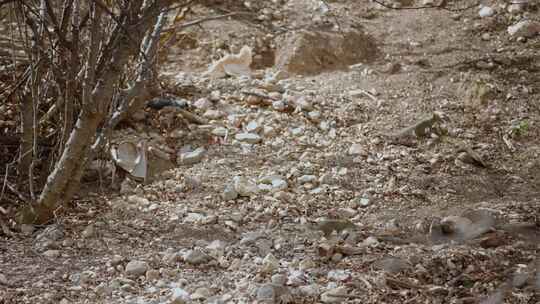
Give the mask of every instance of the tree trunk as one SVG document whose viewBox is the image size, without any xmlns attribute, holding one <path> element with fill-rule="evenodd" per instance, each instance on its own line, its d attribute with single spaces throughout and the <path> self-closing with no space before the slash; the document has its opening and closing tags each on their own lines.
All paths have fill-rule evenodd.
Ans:
<svg viewBox="0 0 540 304">
<path fill-rule="evenodd" d="M 154 49 L 159 40 L 159 33 L 165 19 L 165 13 L 161 14 L 157 24 L 159 10 L 160 6 L 156 4 L 147 8 L 144 14 L 138 14 L 142 4 L 141 0 L 130 2 L 130 12 L 125 14 L 122 24 L 117 24 L 110 40 L 111 44 L 104 47 L 100 57 L 101 61 L 96 66 L 93 61 L 96 57 L 90 55 L 86 66 L 87 72 L 92 70 L 92 74 L 84 78 L 89 82 L 84 84 L 82 108 L 75 125 L 66 143 L 65 148 L 53 171 L 49 176 L 37 203 L 28 205 L 19 212 L 17 220 L 21 223 L 34 223 L 43 224 L 51 220 L 63 203 L 69 201 L 79 188 L 80 182 L 87 160 L 91 155 L 91 146 L 95 141 L 98 128 L 103 126 L 108 115 L 118 81 L 123 74 L 130 58 L 139 57 L 141 46 L 144 51 Z M 152 36 L 157 35 L 157 39 L 149 39 L 149 45 L 143 44 L 143 38 L 148 29 L 155 24 L 158 30 L 147 35 Z M 141 59 L 143 68 L 150 68 L 153 63 L 149 51 Z M 98 24 L 98 19 L 94 19 L 94 25 Z"/>
<path fill-rule="evenodd" d="M 66 147 L 54 170 L 50 175 L 36 205 L 28 205 L 26 208 L 22 209 L 18 220 L 22 223 L 38 223 L 42 224 L 47 222 L 53 217 L 56 210 L 64 202 L 70 198 L 66 196 L 71 184 L 79 182 L 75 173 L 83 166 L 89 150 L 90 145 L 93 141 L 97 127 L 103 119 L 104 115 L 98 115 L 83 111 L 80 116 L 66 144 Z"/>
</svg>

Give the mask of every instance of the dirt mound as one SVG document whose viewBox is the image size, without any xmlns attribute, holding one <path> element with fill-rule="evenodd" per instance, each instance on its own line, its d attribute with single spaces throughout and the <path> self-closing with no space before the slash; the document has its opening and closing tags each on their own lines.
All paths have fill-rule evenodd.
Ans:
<svg viewBox="0 0 540 304">
<path fill-rule="evenodd" d="M 283 46 L 277 51 L 276 63 L 277 67 L 286 71 L 292 74 L 309 75 L 314 75 L 326 71 L 339 70 L 360 62 L 368 62 L 372 61 L 377 57 L 378 51 L 373 39 L 360 30 L 356 29 L 352 29 L 341 32 L 336 32 L 317 30 L 311 31 L 303 30 L 286 35 L 279 44 Z"/>
</svg>

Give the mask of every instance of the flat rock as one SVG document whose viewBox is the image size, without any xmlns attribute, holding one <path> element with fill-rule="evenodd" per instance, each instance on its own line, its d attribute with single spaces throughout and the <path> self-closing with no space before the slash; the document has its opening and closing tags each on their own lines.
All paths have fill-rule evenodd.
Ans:
<svg viewBox="0 0 540 304">
<path fill-rule="evenodd" d="M 206 153 L 205 149 L 201 147 L 199 147 L 193 151 L 180 154 L 180 160 L 181 164 L 186 165 L 190 165 L 195 164 L 201 161 Z"/>
<path fill-rule="evenodd" d="M 302 175 L 304 176 L 300 176 L 297 180 L 300 184 L 310 183 L 316 181 L 317 179 L 318 178 L 314 175 Z"/>
<path fill-rule="evenodd" d="M 149 267 L 147 262 L 143 261 L 136 260 L 132 260 L 126 265 L 125 272 L 127 276 L 133 277 L 137 277 L 145 275 Z"/>
<path fill-rule="evenodd" d="M 216 128 L 212 130 L 212 135 L 213 135 L 221 137 L 225 137 L 228 133 L 228 129 L 224 127 L 216 127 Z"/>
<path fill-rule="evenodd" d="M 356 156 L 357 155 L 365 155 L 366 153 L 362 145 L 358 144 L 354 143 L 356 144 L 352 144 L 349 148 L 348 153 L 350 155 Z"/>
<path fill-rule="evenodd" d="M 270 176 L 265 176 L 258 181 L 259 183 L 259 188 L 265 189 L 268 190 L 274 190 L 278 191 L 280 190 L 284 190 L 288 188 L 288 184 L 281 176 L 275 175 L 268 175 Z M 264 185 L 268 187 L 261 187 L 261 185 Z"/>
<path fill-rule="evenodd" d="M 191 299 L 194 300 L 204 300 L 210 298 L 212 295 L 212 293 L 208 288 L 202 287 L 201 288 L 197 288 L 193 294 L 191 294 Z"/>
<path fill-rule="evenodd" d="M 276 100 L 278 101 L 273 101 L 272 106 L 273 109 L 277 111 L 285 111 L 287 107 L 287 106 L 285 102 L 281 100 Z"/>
<path fill-rule="evenodd" d="M 206 219 L 206 217 L 205 215 L 200 213 L 191 212 L 189 213 L 188 213 L 183 222 L 186 223 L 200 223 Z"/>
<path fill-rule="evenodd" d="M 135 204 L 137 204 L 145 206 L 150 204 L 150 201 L 147 199 L 146 198 L 135 195 L 132 195 L 127 198 L 128 202 Z"/>
<path fill-rule="evenodd" d="M 332 270 L 328 272 L 327 277 L 329 280 L 338 281 L 344 282 L 351 278 L 351 274 L 348 271 L 344 270 Z"/>
<path fill-rule="evenodd" d="M 254 120 L 251 120 L 245 127 L 245 131 L 248 133 L 256 133 L 260 131 L 262 127 L 261 125 L 258 121 Z"/>
<path fill-rule="evenodd" d="M 258 193 L 259 189 L 256 184 L 244 177 L 238 176 L 236 176 L 233 180 L 233 184 L 234 190 L 239 194 L 237 195 L 248 197 L 255 195 Z"/>
<path fill-rule="evenodd" d="M 235 135 L 235 139 L 241 142 L 251 144 L 256 144 L 262 141 L 262 138 L 258 135 L 254 133 L 240 133 Z"/>
<path fill-rule="evenodd" d="M 225 116 L 225 112 L 224 114 L 223 112 L 218 110 L 208 109 L 203 113 L 203 117 L 204 117 L 211 120 L 216 120 L 221 118 Z"/>
<path fill-rule="evenodd" d="M 56 258 L 60 257 L 61 253 L 60 250 L 47 250 L 42 254 L 45 256 L 49 258 Z"/>
<path fill-rule="evenodd" d="M 523 20 L 513 25 L 509 26 L 507 30 L 509 35 L 513 36 L 529 38 L 536 36 L 540 31 L 540 22 L 528 20 Z"/>
<path fill-rule="evenodd" d="M 237 198 L 239 194 L 238 193 L 235 189 L 234 185 L 228 184 L 230 185 L 226 185 L 224 189 L 222 194 L 222 198 L 226 201 L 233 200 Z"/>
<path fill-rule="evenodd" d="M 347 294 L 347 288 L 342 286 L 343 287 L 338 287 L 330 290 L 321 294 L 321 302 L 326 303 L 340 303 L 344 302 L 347 298 L 342 296 L 348 295 Z M 334 296 L 332 295 L 338 295 L 338 297 Z"/>
<path fill-rule="evenodd" d="M 203 264 L 209 262 L 212 258 L 208 255 L 200 250 L 196 249 L 195 250 L 191 250 L 187 252 L 184 256 L 184 261 L 190 264 L 194 265 L 198 265 Z"/>
</svg>

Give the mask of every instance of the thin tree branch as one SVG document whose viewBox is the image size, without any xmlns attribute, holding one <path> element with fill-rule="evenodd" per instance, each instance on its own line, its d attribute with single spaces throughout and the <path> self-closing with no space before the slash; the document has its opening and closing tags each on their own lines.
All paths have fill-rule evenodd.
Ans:
<svg viewBox="0 0 540 304">
<path fill-rule="evenodd" d="M 476 7 L 479 5 L 476 1 L 474 4 L 461 8 L 448 8 L 447 5 L 447 0 L 443 0 L 440 4 L 436 5 L 415 6 L 395 7 L 392 6 L 387 4 L 380 0 L 371 0 L 371 1 L 380 5 L 386 8 L 396 10 L 410 10 L 433 9 L 440 9 L 452 12 L 459 12 L 471 9 L 472 8 Z"/>
<path fill-rule="evenodd" d="M 180 30 L 196 25 L 209 21 L 222 19 L 235 16 L 244 15 L 253 15 L 253 13 L 247 12 L 234 12 L 226 14 L 223 15 L 211 16 L 199 19 L 189 22 L 167 29 L 166 29 L 162 32 L 169 32 L 173 31 Z"/>
</svg>

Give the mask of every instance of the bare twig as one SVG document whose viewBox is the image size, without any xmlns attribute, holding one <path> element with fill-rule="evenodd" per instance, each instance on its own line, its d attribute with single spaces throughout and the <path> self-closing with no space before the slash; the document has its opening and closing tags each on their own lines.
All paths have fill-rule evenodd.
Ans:
<svg viewBox="0 0 540 304">
<path fill-rule="evenodd" d="M 211 16 L 199 19 L 189 22 L 167 29 L 166 29 L 162 32 L 168 32 L 173 31 L 180 30 L 196 25 L 209 21 L 217 20 L 226 18 L 231 17 L 243 15 L 253 15 L 252 13 L 248 12 L 231 12 L 233 13 L 228 13 L 223 15 Z"/>
<path fill-rule="evenodd" d="M 479 5 L 476 1 L 474 4 L 461 8 L 448 8 L 447 6 L 447 2 L 446 0 L 440 1 L 442 2 L 438 5 L 434 5 L 416 6 L 394 7 L 383 2 L 384 1 L 378 0 L 371 0 L 371 1 L 380 5 L 386 8 L 396 10 L 410 10 L 433 9 L 440 9 L 452 12 L 458 12 L 465 11 L 478 6 Z"/>
</svg>

